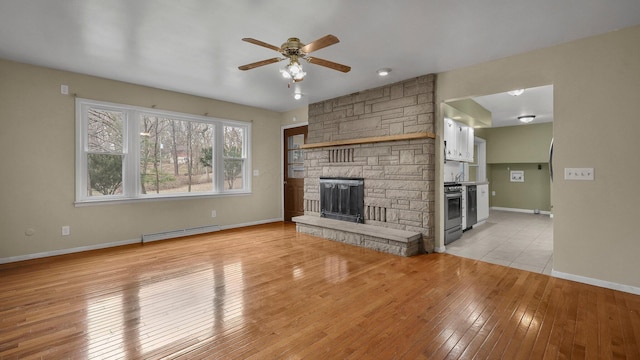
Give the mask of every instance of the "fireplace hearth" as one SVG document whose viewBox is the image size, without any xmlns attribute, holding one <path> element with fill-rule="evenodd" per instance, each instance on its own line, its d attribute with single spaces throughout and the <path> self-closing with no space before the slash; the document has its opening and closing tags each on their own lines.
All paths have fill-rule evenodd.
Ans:
<svg viewBox="0 0 640 360">
<path fill-rule="evenodd" d="M 321 217 L 358 223 L 364 223 L 364 179 L 360 178 L 336 178 L 320 177 L 320 199 Z"/>
</svg>

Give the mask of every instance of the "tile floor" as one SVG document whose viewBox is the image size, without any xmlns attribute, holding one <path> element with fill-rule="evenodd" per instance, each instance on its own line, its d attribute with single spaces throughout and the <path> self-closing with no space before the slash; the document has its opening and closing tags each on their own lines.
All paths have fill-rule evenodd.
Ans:
<svg viewBox="0 0 640 360">
<path fill-rule="evenodd" d="M 553 221 L 548 215 L 520 213 L 504 211 L 491 210 L 490 215 L 484 224 L 475 226 L 472 230 L 465 231 L 460 239 L 446 245 L 446 253 L 487 262 L 550 275 L 552 268 L 553 234 Z"/>
</svg>

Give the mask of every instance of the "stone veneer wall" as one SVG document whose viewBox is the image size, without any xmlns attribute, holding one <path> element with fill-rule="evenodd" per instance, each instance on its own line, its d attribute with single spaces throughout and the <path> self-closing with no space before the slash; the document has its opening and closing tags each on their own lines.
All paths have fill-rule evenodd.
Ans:
<svg viewBox="0 0 640 360">
<path fill-rule="evenodd" d="M 305 215 L 319 216 L 319 177 L 364 177 L 365 224 L 423 233 L 423 251 L 432 252 L 434 246 L 435 140 L 430 138 L 421 139 L 393 141 L 305 149 Z M 309 122 L 307 144 L 426 132 L 434 133 L 434 103 L 435 75 L 431 74 L 401 82 L 309 105 Z"/>
</svg>

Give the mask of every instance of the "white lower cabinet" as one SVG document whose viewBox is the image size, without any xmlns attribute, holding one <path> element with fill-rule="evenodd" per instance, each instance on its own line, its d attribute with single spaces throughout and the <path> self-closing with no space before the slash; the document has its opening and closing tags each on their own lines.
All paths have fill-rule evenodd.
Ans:
<svg viewBox="0 0 640 360">
<path fill-rule="evenodd" d="M 463 185 L 462 188 L 461 210 L 462 224 L 462 230 L 466 229 L 467 218 L 466 213 L 467 213 L 466 209 L 467 205 L 467 187 Z"/>
<path fill-rule="evenodd" d="M 483 184 L 481 185 L 477 185 L 477 220 L 478 222 L 486 220 L 489 216 L 489 184 Z"/>
</svg>

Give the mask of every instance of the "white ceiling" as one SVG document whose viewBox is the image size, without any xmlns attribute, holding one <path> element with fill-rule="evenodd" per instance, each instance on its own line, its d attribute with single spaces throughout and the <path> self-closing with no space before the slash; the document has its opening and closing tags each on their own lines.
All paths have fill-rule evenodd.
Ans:
<svg viewBox="0 0 640 360">
<path fill-rule="evenodd" d="M 553 122 L 553 85 L 524 89 L 525 90 L 521 95 L 515 96 L 511 95 L 507 92 L 471 98 L 486 109 L 491 112 L 492 122 L 492 127 L 498 127 L 522 125 L 524 124 L 518 120 L 518 116 L 529 115 L 535 115 L 535 120 L 529 124 L 535 124 L 549 122 Z"/>
<path fill-rule="evenodd" d="M 234 0 L 0 0 L 0 58 L 71 71 L 280 111 L 290 110 L 304 105 L 430 73 L 437 73 L 640 24 L 640 1 L 636 0 L 465 0 L 449 1 L 405 0 L 398 1 L 362 0 L 282 1 Z M 308 74 L 305 80 L 289 88 L 279 73 L 282 62 L 247 71 L 236 69 L 240 65 L 278 56 L 274 51 L 241 41 L 246 36 L 279 46 L 289 37 L 299 37 L 304 44 L 328 34 L 336 35 L 342 42 L 315 52 L 318 57 L 351 66 L 352 70 L 346 74 L 315 65 L 303 63 Z M 379 79 L 374 72 L 381 67 L 393 68 L 389 77 Z M 304 94 L 303 100 L 295 101 L 291 95 L 296 90 Z"/>
</svg>

